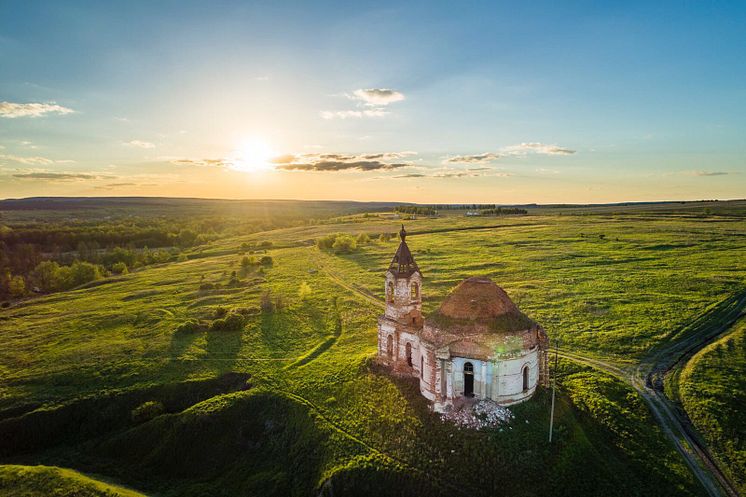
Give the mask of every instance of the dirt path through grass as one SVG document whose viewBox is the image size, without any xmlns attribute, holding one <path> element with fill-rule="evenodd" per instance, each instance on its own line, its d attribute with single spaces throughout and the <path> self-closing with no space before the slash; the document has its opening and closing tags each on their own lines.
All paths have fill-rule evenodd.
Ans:
<svg viewBox="0 0 746 497">
<path fill-rule="evenodd" d="M 561 356 L 603 371 L 620 379 L 634 388 L 645 400 L 664 432 L 669 437 L 692 471 L 712 497 L 725 495 L 735 497 L 739 495 L 734 486 L 718 466 L 706 445 L 694 428 L 686 414 L 676 407 L 663 391 L 663 379 L 669 371 L 727 332 L 743 314 L 746 307 L 746 292 L 742 292 L 717 304 L 708 312 L 699 318 L 687 329 L 677 334 L 680 338 L 671 340 L 655 349 L 638 364 L 632 367 L 626 367 L 601 359 L 593 358 L 566 351 L 560 351 Z"/>
</svg>

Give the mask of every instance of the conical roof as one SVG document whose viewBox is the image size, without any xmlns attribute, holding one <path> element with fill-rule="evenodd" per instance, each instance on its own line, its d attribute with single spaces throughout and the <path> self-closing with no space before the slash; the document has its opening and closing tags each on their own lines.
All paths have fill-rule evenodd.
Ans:
<svg viewBox="0 0 746 497">
<path fill-rule="evenodd" d="M 408 277 L 415 272 L 420 272 L 418 267 L 408 246 L 405 240 L 407 234 L 403 224 L 400 233 L 401 242 L 390 264 L 388 271 L 392 272 L 396 276 Z"/>
</svg>

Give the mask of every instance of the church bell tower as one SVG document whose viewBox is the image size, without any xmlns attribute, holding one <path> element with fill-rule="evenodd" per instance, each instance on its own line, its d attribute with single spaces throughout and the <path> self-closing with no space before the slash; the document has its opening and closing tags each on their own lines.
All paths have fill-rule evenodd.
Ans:
<svg viewBox="0 0 746 497">
<path fill-rule="evenodd" d="M 401 240 L 398 248 L 388 268 L 385 281 L 386 289 L 386 304 L 385 317 L 408 327 L 421 327 L 423 318 L 421 310 L 422 298 L 421 290 L 422 276 L 418 267 L 406 242 L 407 233 L 403 225 L 399 234 Z"/>
</svg>

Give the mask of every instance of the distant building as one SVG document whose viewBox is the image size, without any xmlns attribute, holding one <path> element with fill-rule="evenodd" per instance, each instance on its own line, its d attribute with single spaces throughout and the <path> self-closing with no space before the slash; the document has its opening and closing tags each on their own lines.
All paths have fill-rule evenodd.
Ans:
<svg viewBox="0 0 746 497">
<path fill-rule="evenodd" d="M 467 211 L 465 215 L 468 217 L 477 216 L 481 216 L 482 214 L 478 211 Z"/>
<path fill-rule="evenodd" d="M 542 327 L 523 314 L 503 290 L 487 277 L 473 277 L 462 281 L 441 304 L 438 310 L 425 320 L 422 315 L 422 276 L 406 242 L 406 232 L 403 226 L 400 232 L 401 242 L 386 273 L 386 308 L 378 323 L 378 359 L 398 374 L 418 377 L 421 394 L 431 401 L 436 411 L 445 411 L 459 399 L 491 399 L 503 405 L 515 404 L 531 397 L 540 382 L 546 382 L 548 337 Z"/>
</svg>

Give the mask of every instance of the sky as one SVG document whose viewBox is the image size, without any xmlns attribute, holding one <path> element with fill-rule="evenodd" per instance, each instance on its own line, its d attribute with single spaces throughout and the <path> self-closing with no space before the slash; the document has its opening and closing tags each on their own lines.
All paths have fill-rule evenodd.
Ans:
<svg viewBox="0 0 746 497">
<path fill-rule="evenodd" d="M 368 200 L 432 203 L 587 203 L 746 197 L 746 2 L 500 2 L 348 2 L 30 1 L 0 0 L 0 199 L 39 196 L 148 196 Z"/>
</svg>

